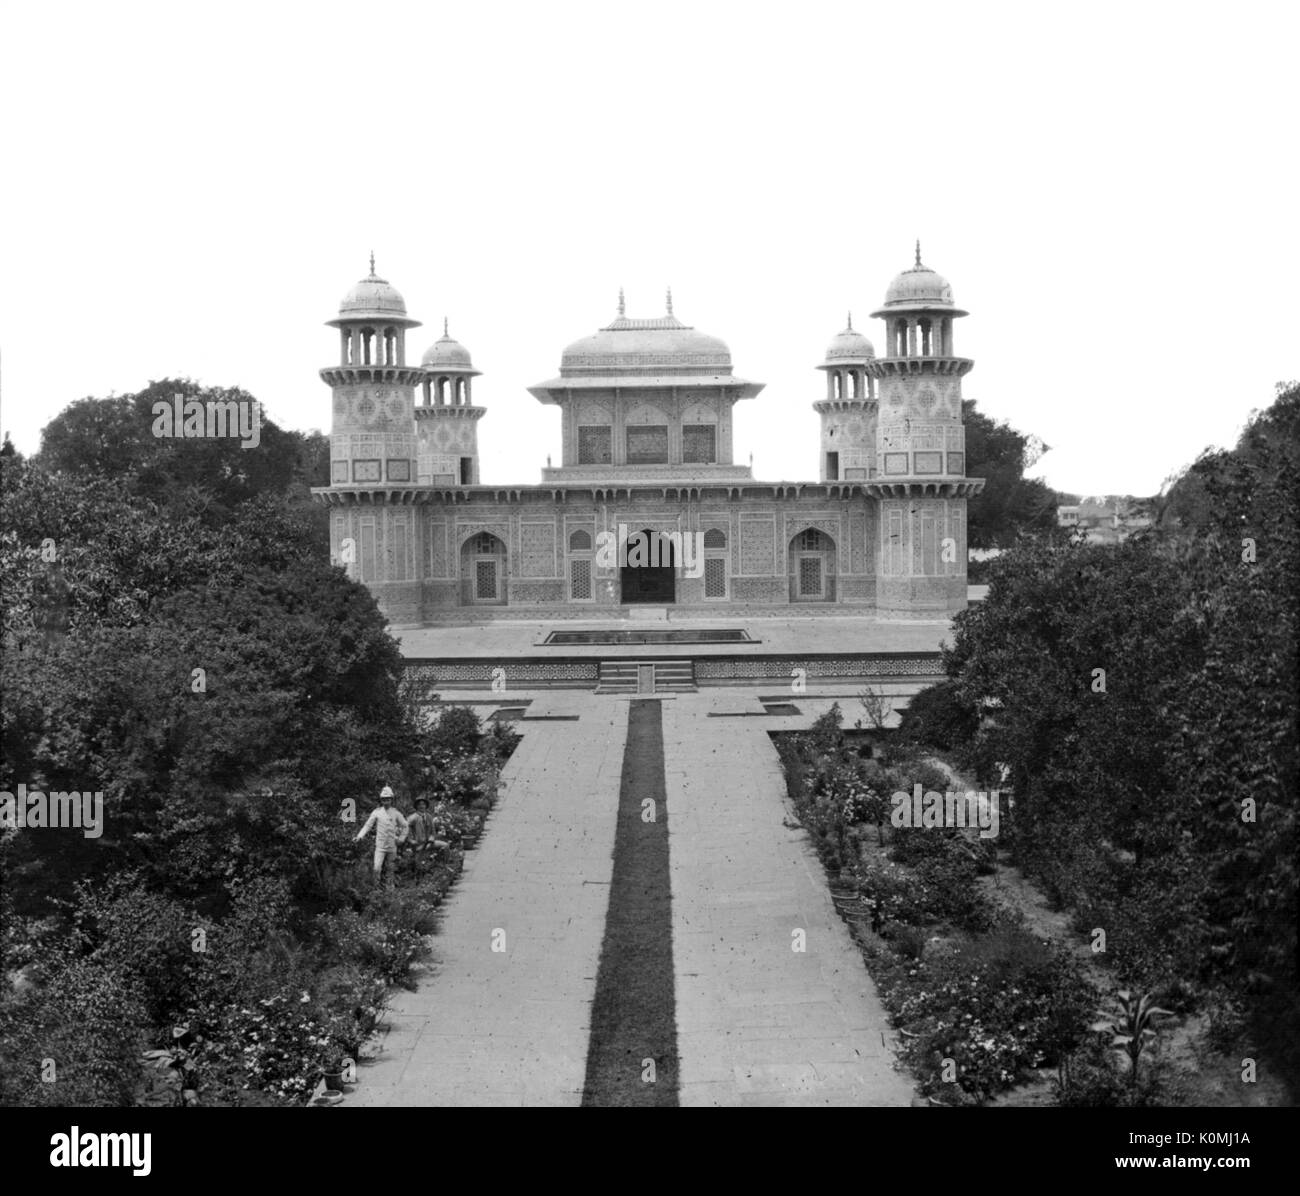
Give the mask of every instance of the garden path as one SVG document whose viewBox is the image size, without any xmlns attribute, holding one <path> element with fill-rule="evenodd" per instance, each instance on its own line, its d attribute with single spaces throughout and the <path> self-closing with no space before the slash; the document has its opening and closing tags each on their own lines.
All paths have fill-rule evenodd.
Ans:
<svg viewBox="0 0 1300 1196">
<path fill-rule="evenodd" d="M 663 703 L 678 1038 L 680 1104 L 684 1106 L 795 1105 L 909 1106 L 914 1093 L 909 1081 L 893 1068 L 889 1023 L 859 952 L 833 907 L 822 868 L 804 831 L 786 827 L 786 789 L 778 758 L 767 733 L 774 720 L 762 718 L 707 719 L 709 712 L 737 709 L 737 691 L 706 690 Z M 803 931 L 804 951 L 795 951 L 797 931 Z"/>
<path fill-rule="evenodd" d="M 467 855 L 464 873 L 445 905 L 441 929 L 433 941 L 436 963 L 421 978 L 417 992 L 397 992 L 378 1058 L 361 1063 L 357 1087 L 344 1100 L 350 1106 L 513 1105 L 580 1105 L 583 1085 L 592 997 L 607 908 L 618 795 L 629 704 L 582 692 L 550 691 L 533 703 L 529 714 L 578 715 L 580 720 L 514 724 L 524 736 L 502 773 L 505 786 L 478 849 Z M 504 951 L 492 950 L 496 932 L 504 931 Z"/>
</svg>

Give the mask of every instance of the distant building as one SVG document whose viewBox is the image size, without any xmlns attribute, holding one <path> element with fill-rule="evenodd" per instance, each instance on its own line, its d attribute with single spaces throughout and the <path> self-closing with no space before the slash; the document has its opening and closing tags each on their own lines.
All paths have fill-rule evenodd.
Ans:
<svg viewBox="0 0 1300 1196">
<path fill-rule="evenodd" d="M 537 400 L 560 410 L 563 460 L 542 470 L 539 484 L 483 485 L 476 430 L 487 409 L 473 403 L 474 370 L 469 352 L 445 331 L 416 365 L 405 361 L 405 331 L 417 326 L 396 289 L 372 271 L 348 292 L 332 325 L 339 330 L 339 363 L 321 371 L 333 401 L 330 485 L 313 492 L 329 506 L 332 557 L 369 586 L 390 621 L 404 625 L 500 618 L 617 616 L 634 603 L 670 607 L 702 615 L 804 613 L 945 618 L 967 605 L 966 504 L 984 482 L 967 477 L 960 381 L 974 363 L 953 353 L 953 322 L 967 313 L 955 307 L 949 282 L 921 263 L 918 245 L 915 264 L 895 277 L 876 316 L 884 321 L 888 348 L 882 358 L 851 322 L 831 341 L 821 365 L 826 396 L 812 404 L 822 422 L 817 481 L 762 482 L 733 460 L 733 408 L 763 388 L 734 375 L 728 345 L 679 321 L 670 294 L 662 317 L 631 318 L 620 294 L 616 319 L 563 350 L 558 375 L 528 389 Z M 639 543 L 613 561 L 607 549 L 627 535 Z M 683 561 L 686 536 L 702 560 Z"/>
<path fill-rule="evenodd" d="M 1058 525 L 1065 528 L 1083 528 L 1088 543 L 1119 543 L 1136 532 L 1150 527 L 1153 522 L 1149 507 L 1150 500 L 1128 496 L 1083 497 L 1077 504 L 1063 505 L 1057 508 Z"/>
</svg>

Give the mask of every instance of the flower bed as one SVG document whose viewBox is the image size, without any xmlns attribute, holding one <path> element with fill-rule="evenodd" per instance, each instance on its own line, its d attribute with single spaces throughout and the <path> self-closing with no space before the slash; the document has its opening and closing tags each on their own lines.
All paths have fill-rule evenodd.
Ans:
<svg viewBox="0 0 1300 1196">
<path fill-rule="evenodd" d="M 1057 946 L 1037 940 L 1017 926 L 1002 926 L 987 934 L 933 945 L 919 959 L 909 960 L 884 948 L 874 954 L 874 973 L 887 1009 L 903 1034 L 902 1056 L 917 1076 L 922 1091 L 950 1103 L 976 1103 L 1015 1083 L 1027 1069 L 1056 1064 L 1081 1041 L 1096 1001 L 1095 992 L 1071 956 Z"/>
<path fill-rule="evenodd" d="M 948 777 L 927 763 L 897 755 L 890 767 L 857 759 L 840 734 L 836 707 L 805 733 L 777 739 L 791 800 L 835 886 L 837 908 L 851 921 L 887 1010 L 902 1036 L 901 1057 L 913 1072 L 922 1092 L 948 1104 L 980 1103 L 1018 1081 L 1028 1069 L 1055 1064 L 1082 1042 L 1098 997 L 1080 966 L 1065 950 L 1035 938 L 983 897 L 975 878 L 997 866 L 993 845 L 969 830 L 890 827 L 888 794 L 920 784 L 927 789 L 947 789 Z"/>
</svg>

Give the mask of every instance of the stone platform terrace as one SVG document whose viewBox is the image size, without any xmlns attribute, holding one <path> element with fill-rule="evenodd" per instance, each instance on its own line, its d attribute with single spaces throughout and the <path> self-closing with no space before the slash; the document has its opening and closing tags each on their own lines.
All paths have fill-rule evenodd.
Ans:
<svg viewBox="0 0 1300 1196">
<path fill-rule="evenodd" d="M 666 656 L 719 657 L 814 655 L 845 653 L 934 653 L 952 638 L 950 621 L 892 621 L 869 617 L 790 617 L 768 618 L 743 615 L 731 618 L 649 621 L 614 619 L 583 621 L 574 619 L 505 621 L 392 629 L 406 659 L 494 659 L 506 657 L 554 658 L 662 657 Z M 658 629 L 689 628 L 746 629 L 751 642 L 668 644 L 545 645 L 549 632 L 643 628 L 653 626 Z"/>
</svg>

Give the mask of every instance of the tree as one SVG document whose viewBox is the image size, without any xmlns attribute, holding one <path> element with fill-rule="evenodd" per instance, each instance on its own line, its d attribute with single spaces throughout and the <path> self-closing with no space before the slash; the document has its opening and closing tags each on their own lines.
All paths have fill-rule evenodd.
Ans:
<svg viewBox="0 0 1300 1196">
<path fill-rule="evenodd" d="M 1296 998 L 1297 798 L 1297 608 L 1300 590 L 1300 387 L 1291 386 L 1249 424 L 1234 450 L 1204 454 L 1171 490 L 1197 496 L 1151 533 L 1117 545 L 1024 540 L 993 562 L 988 600 L 958 616 L 955 643 L 944 660 L 958 702 L 989 715 L 967 743 L 972 756 L 1008 765 L 1014 790 L 1017 853 L 1062 902 L 1074 905 L 1088 925 L 1108 926 L 1108 955 L 1125 977 L 1144 987 L 1196 978 L 1223 986 L 1249 1003 L 1256 1043 L 1267 1044 L 1294 1073 L 1300 1072 L 1300 1002 Z"/>
<path fill-rule="evenodd" d="M 40 909 L 74 880 L 139 867 L 148 882 L 201 903 L 221 903 L 228 877 L 272 870 L 308 888 L 342 858 L 348 837 L 338 818 L 344 801 L 372 793 L 410 756 L 414 733 L 397 696 L 401 657 L 369 592 L 328 563 L 323 511 L 306 499 L 305 489 L 273 444 L 247 450 L 228 446 L 187 458 L 206 471 L 219 505 L 194 510 L 168 483 L 188 449 L 136 436 L 127 400 L 76 405 L 48 429 L 43 456 L 28 461 L 7 455 L 0 466 L 0 582 L 4 589 L 3 786 L 104 792 L 104 835 L 18 836 L 8 867 L 24 912 Z M 230 451 L 246 472 L 224 477 L 217 464 Z M 294 457 L 319 450 L 318 438 L 292 442 Z M 126 471 L 118 478 L 105 474 L 105 461 Z"/>
<path fill-rule="evenodd" d="M 202 387 L 188 379 L 163 379 L 137 393 L 105 399 L 87 398 L 73 403 L 44 428 L 37 463 L 50 472 L 109 477 L 126 491 L 182 516 L 195 516 L 211 527 L 224 524 L 241 504 L 259 495 L 293 492 L 305 499 L 308 486 L 326 484 L 327 440 L 317 432 L 308 436 L 280 429 L 260 407 L 260 441 L 251 449 L 234 437 L 162 437 L 154 435 L 155 403 L 171 404 L 174 395 L 204 403 L 254 404 L 255 398 L 239 388 Z"/>
<path fill-rule="evenodd" d="M 997 422 L 977 411 L 973 399 L 963 403 L 966 452 L 966 471 L 968 476 L 985 478 L 985 484 L 981 493 L 967 502 L 967 537 L 970 548 L 1009 547 L 1022 533 L 1049 532 L 1056 527 L 1057 496 L 1043 481 L 1023 477 L 1031 439 L 1003 422 Z"/>
</svg>

